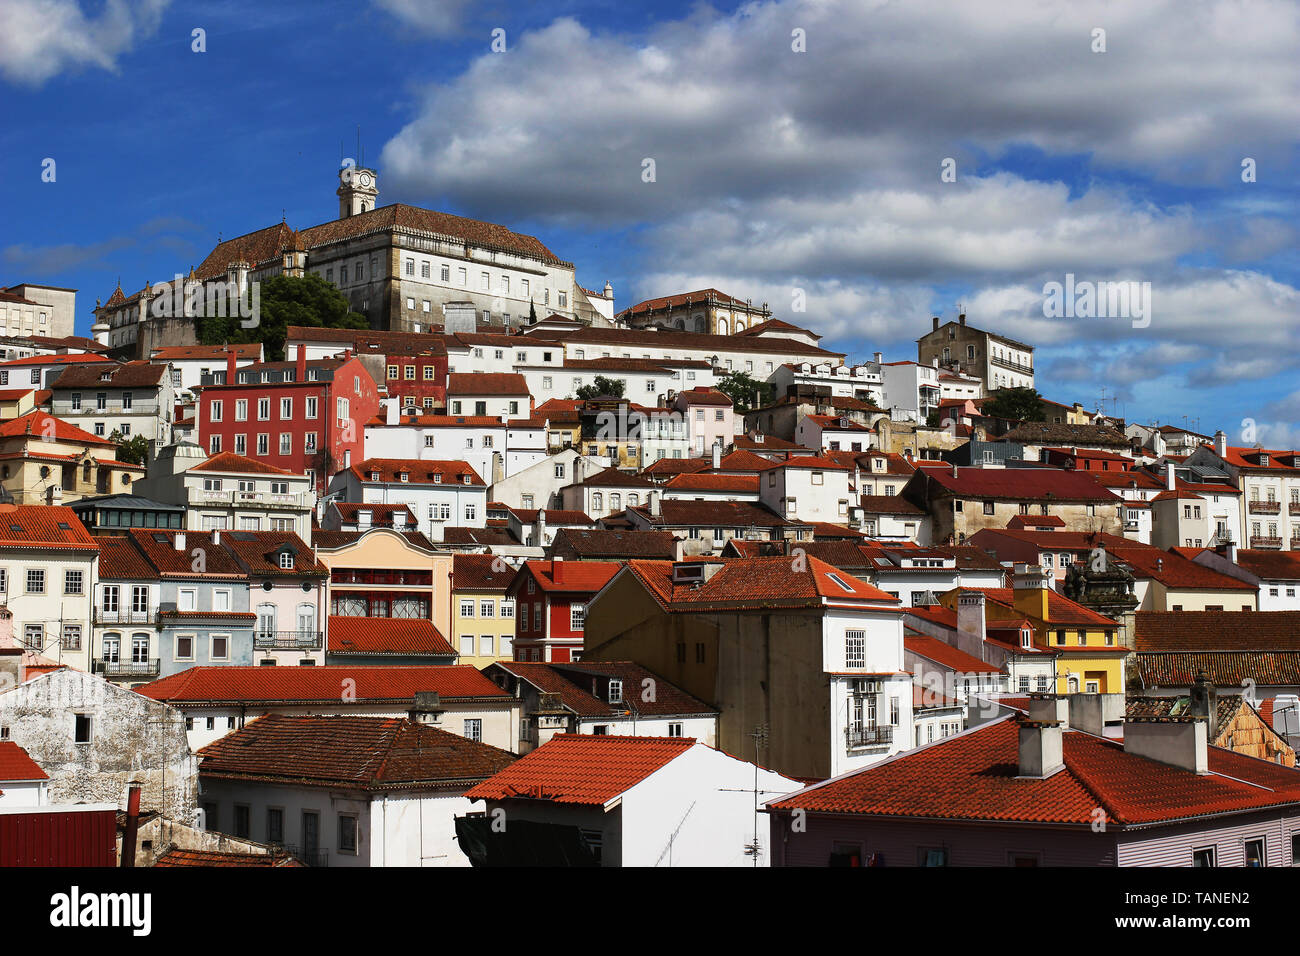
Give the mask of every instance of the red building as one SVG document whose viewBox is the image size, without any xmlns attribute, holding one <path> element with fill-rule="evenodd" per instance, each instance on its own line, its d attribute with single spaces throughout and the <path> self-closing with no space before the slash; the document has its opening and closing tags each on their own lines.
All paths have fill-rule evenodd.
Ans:
<svg viewBox="0 0 1300 956">
<path fill-rule="evenodd" d="M 295 362 L 258 363 L 236 369 L 234 352 L 229 354 L 226 370 L 204 376 L 198 402 L 198 441 L 212 454 L 228 451 L 311 477 L 317 494 L 323 493 L 332 474 L 364 459 L 364 425 L 379 411 L 378 387 L 361 362 L 347 350 L 337 358 L 309 361 L 301 350 Z"/>
<path fill-rule="evenodd" d="M 565 562 L 562 558 L 551 561 L 528 561 L 515 577 L 506 593 L 515 600 L 517 606 L 514 646 L 514 661 L 570 662 L 580 659 L 584 643 L 585 612 L 588 602 L 623 566 L 617 562 Z"/>
<path fill-rule="evenodd" d="M 286 357 L 293 357 L 302 348 L 319 357 L 350 349 L 367 367 L 375 381 L 386 387 L 388 395 L 397 399 L 400 408 L 404 410 L 414 407 L 423 410 L 445 407 L 449 355 L 442 335 L 401 332 L 288 327 L 286 341 Z"/>
</svg>

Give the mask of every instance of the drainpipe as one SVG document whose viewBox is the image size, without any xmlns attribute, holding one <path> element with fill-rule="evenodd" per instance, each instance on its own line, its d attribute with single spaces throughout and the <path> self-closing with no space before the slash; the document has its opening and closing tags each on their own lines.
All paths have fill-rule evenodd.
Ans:
<svg viewBox="0 0 1300 956">
<path fill-rule="evenodd" d="M 129 783 L 125 829 L 123 837 L 120 868 L 134 868 L 137 843 L 140 809 L 141 788 L 139 783 Z"/>
</svg>

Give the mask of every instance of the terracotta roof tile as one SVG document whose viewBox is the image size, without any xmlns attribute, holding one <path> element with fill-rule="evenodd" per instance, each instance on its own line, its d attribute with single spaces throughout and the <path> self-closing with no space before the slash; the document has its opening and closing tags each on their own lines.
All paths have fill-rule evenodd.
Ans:
<svg viewBox="0 0 1300 956">
<path fill-rule="evenodd" d="M 514 754 L 426 725 L 396 718 L 330 716 L 305 717 L 268 714 L 198 751 L 201 778 L 288 781 L 310 786 L 330 786 L 371 791 L 409 788 L 413 786 L 462 785 L 483 779 L 509 766 L 516 759 Z"/>
<path fill-rule="evenodd" d="M 455 656 L 456 651 L 431 621 L 418 619 L 349 617 L 345 616 L 330 616 L 328 626 L 328 654 L 333 655 L 343 654 L 407 656 L 416 655 Z"/>
<path fill-rule="evenodd" d="M 437 484 L 460 485 L 474 487 L 485 487 L 485 482 L 468 462 L 461 460 L 449 460 L 437 461 L 414 459 L 394 459 L 372 458 L 352 466 L 352 471 L 360 481 L 366 483 L 376 480 L 383 483 L 403 484 L 401 476 L 404 472 L 407 476 L 406 483 L 426 485 Z M 379 475 L 377 479 L 371 477 L 375 474 Z"/>
<path fill-rule="evenodd" d="M 0 505 L 0 548 L 34 548 L 97 551 L 99 546 L 71 509 L 66 506 L 22 505 Z"/>
<path fill-rule="evenodd" d="M 191 704 L 319 702 L 339 702 L 342 682 L 350 678 L 357 703 L 412 701 L 416 692 L 435 691 L 444 699 L 475 698 L 507 698 L 506 693 L 471 665 L 385 666 L 329 665 L 309 667 L 195 666 L 136 688 L 137 692 L 152 699 L 175 704 Z"/>
<path fill-rule="evenodd" d="M 447 377 L 447 396 L 463 395 L 506 396 L 528 397 L 530 393 L 525 377 L 518 373 L 449 373 Z"/>
<path fill-rule="evenodd" d="M 190 471 L 217 472 L 239 474 L 245 473 L 290 475 L 294 472 L 276 467 L 261 461 L 231 452 L 220 452 L 193 466 Z"/>
<path fill-rule="evenodd" d="M 11 740 L 2 740 L 0 744 L 0 782 L 36 781 L 49 779 L 48 775 L 30 756 L 21 746 Z"/>
<path fill-rule="evenodd" d="M 536 799 L 555 803 L 601 806 L 638 784 L 695 745 L 693 738 L 659 738 L 560 734 L 465 794 L 470 799 L 500 800 L 511 799 Z"/>
</svg>

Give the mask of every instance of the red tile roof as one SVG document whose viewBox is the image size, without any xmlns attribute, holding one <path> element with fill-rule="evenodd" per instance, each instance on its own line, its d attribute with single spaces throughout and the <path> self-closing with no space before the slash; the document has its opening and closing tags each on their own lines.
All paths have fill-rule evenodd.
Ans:
<svg viewBox="0 0 1300 956">
<path fill-rule="evenodd" d="M 453 574 L 454 590 L 458 592 L 471 591 L 491 591 L 504 592 L 515 578 L 517 571 L 512 565 L 508 564 L 498 555 L 484 554 L 468 554 L 458 553 L 453 556 Z"/>
<path fill-rule="evenodd" d="M 1223 460 L 1228 464 L 1243 470 L 1267 470 L 1295 472 L 1297 468 L 1281 462 L 1281 458 L 1290 458 L 1300 453 L 1294 450 L 1282 450 L 1228 446 Z M 1254 459 L 1262 453 L 1268 456 L 1269 464 L 1266 466 L 1258 465 Z M 1213 450 L 1212 446 L 1204 446 Z"/>
<path fill-rule="evenodd" d="M 404 472 L 407 476 L 406 483 L 427 485 L 436 484 L 485 487 L 485 482 L 468 462 L 461 460 L 449 460 L 437 461 L 414 459 L 394 459 L 372 458 L 352 466 L 351 470 L 360 481 L 367 483 L 373 481 L 372 474 L 377 473 L 379 482 L 402 484 L 401 476 Z M 471 480 L 464 481 L 466 476 Z"/>
<path fill-rule="evenodd" d="M 104 387 L 121 388 L 137 388 L 158 387 L 167 371 L 165 365 L 156 365 L 143 361 L 134 361 L 121 365 L 110 366 L 94 365 L 77 365 L 67 368 L 51 384 L 52 389 Z M 111 376 L 106 382 L 103 378 L 104 374 Z"/>
<path fill-rule="evenodd" d="M 1095 628 L 1114 629 L 1120 627 L 1116 621 L 1099 614 L 1048 587 L 1048 617 L 1045 623 L 1050 625 L 1082 626 Z M 1016 592 L 1011 588 L 983 588 L 981 589 L 963 589 L 979 591 L 985 595 L 988 601 L 1016 610 L 1014 598 Z"/>
<path fill-rule="evenodd" d="M 554 803 L 602 806 L 638 784 L 697 744 L 693 738 L 665 738 L 560 734 L 465 794 L 468 798 L 497 801 L 511 799 L 535 799 Z"/>
<path fill-rule="evenodd" d="M 905 650 L 915 654 L 958 673 L 1003 674 L 1003 669 L 983 661 L 936 638 L 920 634 L 910 634 L 904 637 Z"/>
<path fill-rule="evenodd" d="M 721 566 L 702 584 L 674 584 L 673 579 L 673 562 L 632 560 L 627 566 L 661 607 L 671 612 L 697 612 L 715 609 L 817 608 L 838 603 L 854 606 L 865 604 L 899 606 L 899 599 L 815 557 L 805 554 L 798 562 L 786 556 L 710 559 Z M 832 574 L 844 583 L 835 583 Z"/>
<path fill-rule="evenodd" d="M 218 472 L 236 474 L 244 474 L 248 473 L 263 474 L 290 475 L 294 472 L 276 467 L 261 461 L 231 452 L 221 452 L 192 467 L 190 471 Z"/>
<path fill-rule="evenodd" d="M 100 446 L 111 446 L 112 442 L 94 435 L 38 409 L 33 409 L 25 414 L 0 424 L 0 439 L 31 436 L 43 439 L 48 438 L 53 441 Z"/>
<path fill-rule="evenodd" d="M 1300 651 L 1300 611 L 1138 611 L 1135 616 L 1134 637 L 1135 651 L 1144 652 Z"/>
<path fill-rule="evenodd" d="M 267 715 L 198 751 L 201 778 L 291 782 L 300 785 L 375 791 L 432 786 L 461 786 L 482 780 L 509 766 L 516 758 L 512 753 L 407 719 L 371 717 Z"/>
<path fill-rule="evenodd" d="M 36 781 L 49 779 L 48 775 L 29 755 L 23 748 L 13 741 L 5 740 L 0 742 L 0 782 Z"/>
<path fill-rule="evenodd" d="M 660 477 L 666 475 L 688 474 L 708 470 L 711 466 L 711 458 L 699 458 L 681 459 L 663 458 L 653 463 L 640 472 L 641 477 L 651 476 Z"/>
<path fill-rule="evenodd" d="M 90 535 L 72 510 L 68 506 L 14 505 L 0 504 L 0 548 L 25 548 L 98 551 L 96 540 Z"/>
<path fill-rule="evenodd" d="M 1203 775 L 1125 752 L 1118 742 L 1072 730 L 1063 732 L 1064 770 L 1043 779 L 1018 777 L 1018 720 L 1009 717 L 904 754 L 863 770 L 813 786 L 768 804 L 775 809 L 968 821 L 1094 825 L 1096 808 L 1103 809 L 1105 823 L 1119 826 L 1160 824 L 1219 814 L 1248 811 L 1300 802 L 1300 774 L 1296 770 L 1213 747 L 1209 749 L 1210 774 Z"/>
<path fill-rule="evenodd" d="M 507 698 L 506 693 L 471 665 L 391 666 L 330 665 L 310 667 L 195 666 L 136 688 L 137 692 L 152 699 L 175 704 L 278 704 L 308 702 L 340 702 L 345 681 L 351 680 L 353 699 L 359 703 L 412 701 L 417 692 L 434 691 L 445 699 L 476 698 Z"/>
<path fill-rule="evenodd" d="M 868 514 L 889 514 L 913 516 L 924 516 L 926 512 L 901 496 L 869 495 L 859 495 L 859 503 L 864 512 Z"/>
<path fill-rule="evenodd" d="M 262 343 L 249 343 L 247 344 L 205 345 L 158 347 L 153 348 L 150 354 L 151 360 L 175 361 L 180 360 L 205 360 L 226 362 L 230 351 L 234 352 L 237 359 L 259 359 L 262 354 Z"/>
<path fill-rule="evenodd" d="M 1238 566 L 1265 580 L 1300 580 L 1300 552 L 1292 551 L 1269 551 L 1241 549 L 1236 552 L 1236 562 Z"/>
<path fill-rule="evenodd" d="M 757 494 L 759 490 L 759 476 L 735 475 L 727 475 L 714 473 L 706 474 L 695 474 L 679 473 L 667 481 L 663 486 L 666 490 L 687 491 L 704 491 L 731 492 L 749 494 Z"/>
<path fill-rule="evenodd" d="M 1119 498 L 1098 484 L 1084 472 L 1049 468 L 1024 468 L 988 469 L 973 467 L 956 467 L 956 478 L 951 467 L 925 468 L 925 473 L 931 482 L 953 496 L 1024 501 L 1079 501 L 1119 503 Z"/>
<path fill-rule="evenodd" d="M 333 655 L 345 654 L 364 655 L 412 656 L 417 655 L 454 656 L 457 652 L 431 621 L 415 619 L 330 616 L 328 626 L 328 654 Z"/>
<path fill-rule="evenodd" d="M 1013 530 L 1024 530 L 1038 528 L 1050 528 L 1065 527 L 1066 523 L 1061 517 L 1053 515 L 1018 515 L 1013 516 L 1007 524 L 1007 528 Z"/>
<path fill-rule="evenodd" d="M 538 587 L 547 592 L 569 592 L 593 594 L 601 589 L 623 565 L 617 562 L 579 561 L 553 561 L 531 560 L 526 562 L 520 581 L 526 575 L 531 575 L 536 581 Z M 557 563 L 559 567 L 560 581 L 555 580 Z"/>
<path fill-rule="evenodd" d="M 712 288 L 641 301 L 623 310 L 619 315 L 633 315 L 645 312 L 660 311 L 685 306 L 713 304 L 729 307 L 751 308 L 750 304 Z"/>
<path fill-rule="evenodd" d="M 678 393 L 678 400 L 690 405 L 728 407 L 733 407 L 733 401 L 728 395 L 715 389 L 706 387 L 696 387 L 689 389 L 685 389 Z"/>
<path fill-rule="evenodd" d="M 539 513 L 544 511 L 547 526 L 573 525 L 590 526 L 595 525 L 596 521 L 580 510 L 558 509 L 533 509 L 511 508 L 509 510 L 523 525 L 530 525 L 536 522 Z"/>
<path fill-rule="evenodd" d="M 525 376 L 517 373 L 448 373 L 446 394 L 450 396 L 461 395 L 508 396 L 528 397 L 530 393 Z"/>
<path fill-rule="evenodd" d="M 1168 588 L 1180 589 L 1240 591 L 1255 594 L 1257 590 L 1255 586 L 1190 560 L 1176 553 L 1163 551 L 1154 547 L 1134 545 L 1130 547 L 1111 547 L 1107 549 L 1116 560 L 1129 567 L 1138 578 L 1152 578 Z"/>
</svg>

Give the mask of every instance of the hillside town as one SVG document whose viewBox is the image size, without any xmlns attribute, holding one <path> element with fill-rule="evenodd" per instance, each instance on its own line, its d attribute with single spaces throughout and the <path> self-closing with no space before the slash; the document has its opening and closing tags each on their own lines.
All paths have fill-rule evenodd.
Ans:
<svg viewBox="0 0 1300 956">
<path fill-rule="evenodd" d="M 785 312 L 738 289 L 662 289 L 660 297 L 628 304 L 539 239 L 496 224 L 379 199 L 379 171 L 345 166 L 334 184 L 338 213 L 318 223 L 279 222 L 216 244 L 201 262 L 91 293 L 21 281 L 0 289 L 0 865 L 321 867 L 1300 866 L 1300 451 L 1244 441 L 1232 421 L 1174 424 L 1119 418 L 1071 383 L 1036 375 L 1035 348 L 963 313 L 915 316 L 915 354 L 835 352 L 812 313 Z M 305 289 L 351 320 L 271 305 Z"/>
</svg>

